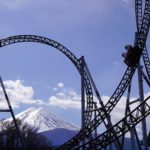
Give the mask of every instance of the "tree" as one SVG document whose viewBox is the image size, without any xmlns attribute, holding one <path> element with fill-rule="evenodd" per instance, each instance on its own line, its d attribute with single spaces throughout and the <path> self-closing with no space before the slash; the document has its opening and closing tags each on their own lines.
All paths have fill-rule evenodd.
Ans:
<svg viewBox="0 0 150 150">
<path fill-rule="evenodd" d="M 19 127 L 21 135 L 22 138 L 27 150 L 35 150 L 33 149 L 40 150 L 50 150 L 54 149 L 50 145 L 46 138 L 43 136 L 39 134 L 38 134 L 36 129 L 28 126 L 27 124 L 23 124 L 21 120 L 17 120 L 17 123 Z M 17 131 L 15 126 L 13 122 L 14 121 L 1 121 L 0 128 L 1 126 L 0 137 L 0 149 L 3 150 L 21 150 L 22 148 L 20 140 L 19 140 Z"/>
</svg>

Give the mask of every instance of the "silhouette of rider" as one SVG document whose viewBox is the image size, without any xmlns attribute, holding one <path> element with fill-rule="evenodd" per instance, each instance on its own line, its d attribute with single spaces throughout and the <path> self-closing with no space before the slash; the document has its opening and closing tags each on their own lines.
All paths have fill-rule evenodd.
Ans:
<svg viewBox="0 0 150 150">
<path fill-rule="evenodd" d="M 125 64 L 126 64 L 131 67 L 135 67 L 136 65 L 139 61 L 142 51 L 140 48 L 135 46 L 135 47 L 130 46 L 132 45 L 126 45 L 125 48 L 127 51 L 127 52 L 122 54 L 122 55 L 124 58 L 124 60 Z"/>
</svg>

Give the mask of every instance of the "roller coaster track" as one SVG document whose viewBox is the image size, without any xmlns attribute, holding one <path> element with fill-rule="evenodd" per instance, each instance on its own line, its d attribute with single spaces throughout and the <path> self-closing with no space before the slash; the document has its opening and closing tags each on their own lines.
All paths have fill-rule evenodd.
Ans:
<svg viewBox="0 0 150 150">
<path fill-rule="evenodd" d="M 105 113 L 101 106 L 98 110 L 98 115 L 92 120 L 91 121 L 92 112 L 88 110 L 93 110 L 93 96 L 91 84 L 87 73 L 85 69 L 84 70 L 84 84 L 86 92 L 87 104 L 87 106 L 85 116 L 85 127 L 81 129 L 79 133 L 74 137 L 68 141 L 58 148 L 58 149 L 67 150 L 79 148 L 77 147 L 80 146 L 82 140 L 89 136 L 107 117 L 119 101 L 121 97 L 124 93 L 130 82 L 133 76 L 136 69 L 136 67 L 130 68 L 132 67 L 127 67 L 127 68 L 118 86 L 113 94 L 105 106 L 107 113 Z M 81 75 L 81 61 L 75 57 L 75 55 L 62 45 L 55 41 L 44 37 L 33 35 L 16 35 L 18 36 L 13 36 L 3 39 L 0 40 L 0 45 L 1 47 L 9 45 L 14 43 L 25 42 L 33 42 L 42 43 L 53 47 L 57 49 L 67 56 L 73 63 Z M 139 15 L 137 17 L 138 24 L 143 23 L 140 25 L 138 25 L 138 29 L 140 29 L 138 32 L 138 36 L 135 45 L 143 49 L 144 49 L 149 29 L 149 18 L 150 14 L 149 1 L 147 0 L 145 6 L 144 14 L 142 20 L 142 16 L 140 16 L 140 11 L 141 7 L 140 2 L 135 4 L 137 4 L 137 6 L 136 10 L 139 9 L 138 11 Z M 105 134 L 99 135 L 104 137 L 92 140 L 93 143 L 97 141 L 97 140 L 104 139 Z M 144 54 L 144 50 L 143 50 L 142 54 L 145 61 L 144 62 L 146 61 L 145 58 L 148 58 L 147 51 L 145 55 Z M 111 129 L 115 128 L 115 126 L 114 125 Z M 111 133 L 113 132 L 109 132 L 109 134 Z"/>
<path fill-rule="evenodd" d="M 1 47 L 3 47 L 12 44 L 22 42 L 36 42 L 46 44 L 58 49 L 59 50 L 67 56 L 73 63 L 79 72 L 80 72 L 80 61 L 67 49 L 63 46 L 57 42 L 44 37 L 33 35 L 16 35 L 18 36 L 13 36 L 3 39 L 0 40 Z M 80 143 L 80 141 L 90 134 L 98 125 L 102 123 L 103 119 L 102 121 L 103 116 L 107 117 L 104 113 L 103 109 L 100 108 L 98 111 L 100 114 L 93 120 L 89 123 L 88 123 L 92 114 L 92 112 L 88 111 L 85 114 L 86 118 L 86 127 L 82 129 L 81 129 L 80 133 L 75 136 L 74 138 L 69 141 L 69 145 L 73 145 L 72 143 Z M 105 105 L 108 115 L 110 112 L 115 106 L 124 92 L 130 81 L 133 75 L 135 69 L 136 68 L 132 69 L 128 67 L 118 87 L 112 96 L 106 106 Z M 93 109 L 93 95 L 90 82 L 87 74 L 85 70 L 84 72 L 84 83 L 86 91 L 87 101 L 87 108 L 85 109 L 89 110 Z"/>
<path fill-rule="evenodd" d="M 143 19 L 142 14 L 142 0 L 135 0 L 135 12 L 136 20 L 137 32 L 141 32 L 140 31 L 142 24 L 142 17 Z"/>
<path fill-rule="evenodd" d="M 70 51 L 65 47 L 59 43 L 53 40 L 43 37 L 35 35 L 15 35 L 17 36 L 13 36 L 3 39 L 0 40 L 0 47 L 3 47 L 11 44 L 23 42 L 35 42 L 45 44 L 53 47 L 59 50 L 60 51 L 69 58 L 74 65 L 81 74 L 81 63 L 79 59 Z M 93 94 L 91 84 L 88 77 L 87 73 L 85 71 L 83 72 L 84 78 L 84 83 L 86 94 L 87 101 L 86 99 L 87 104 L 86 106 L 88 110 L 94 109 L 93 108 Z M 85 124 L 87 124 L 89 122 L 92 115 L 92 112 L 86 112 L 85 115 Z"/>
<path fill-rule="evenodd" d="M 106 146 L 118 139 L 122 136 L 127 132 L 129 131 L 134 127 L 146 117 L 150 114 L 150 96 L 149 96 L 139 105 L 132 111 L 126 116 L 113 126 L 111 128 L 100 135 L 96 137 L 96 138 L 85 144 L 81 146 L 85 150 L 94 150 L 94 149 L 98 150 L 108 147 Z M 117 138 L 114 138 L 113 134 L 112 133 L 112 129 L 116 130 Z M 145 107 L 145 112 L 143 115 L 141 108 L 141 107 Z M 79 146 L 78 149 L 80 148 Z"/>
<path fill-rule="evenodd" d="M 145 22 L 142 20 L 146 20 L 146 16 L 147 17 L 150 10 L 148 9 L 150 9 L 149 4 L 150 3 L 149 0 L 145 0 L 145 4 L 144 15 L 143 15 L 145 18 L 142 17 L 142 0 L 135 0 L 135 6 L 136 22 L 137 30 L 137 34 L 144 32 L 144 31 L 141 30 L 142 24 Z M 146 46 L 145 47 L 143 50 L 142 55 L 144 63 L 146 70 L 149 80 L 150 80 L 150 60 L 148 54 L 148 52 Z"/>
<path fill-rule="evenodd" d="M 72 61 L 79 72 L 80 72 L 80 62 L 70 51 L 60 44 L 54 41 L 44 37 L 33 35 L 16 35 L 18 36 L 13 36 L 3 39 L 0 40 L 0 46 L 3 47 L 12 44 L 22 42 L 36 42 L 46 44 L 58 49 L 59 50 L 63 53 Z M 65 150 L 67 145 L 68 149 L 70 149 L 70 145 L 72 147 L 77 146 L 77 142 L 79 144 L 82 139 L 83 139 L 91 133 L 102 123 L 103 119 L 104 119 L 107 117 L 102 108 L 101 107 L 98 111 L 100 115 L 97 115 L 97 117 L 88 123 L 92 114 L 90 111 L 87 112 L 89 113 L 86 113 L 86 123 L 87 121 L 85 128 L 81 129 L 81 131 L 73 138 L 69 140 L 66 144 L 62 146 L 62 148 L 63 150 L 65 145 Z M 106 108 L 108 115 L 118 102 L 122 95 L 126 89 L 135 71 L 135 68 L 132 68 L 128 67 L 122 79 L 114 93 L 111 97 L 107 104 L 106 103 L 105 107 Z M 91 87 L 90 82 L 87 74 L 85 70 L 84 75 L 84 83 L 86 91 L 87 99 L 87 111 L 93 109 L 93 96 Z"/>
<path fill-rule="evenodd" d="M 149 8 L 149 1 L 146 1 L 145 5 L 144 16 L 142 20 L 142 6 L 142 2 L 136 3 L 136 5 L 138 4 L 136 11 L 138 8 L 138 14 L 137 18 L 138 30 L 140 27 L 140 33 L 138 33 L 138 39 L 136 39 L 135 45 L 143 49 L 144 49 L 146 41 L 148 35 L 149 27 L 149 19 L 150 13 Z M 88 126 L 83 129 L 81 129 L 80 133 L 83 133 L 76 136 L 67 142 L 59 148 L 57 149 L 74 149 L 79 144 L 79 140 L 83 139 L 83 138 L 86 134 L 88 137 L 88 134 L 95 130 L 95 128 L 101 124 L 102 123 L 102 119 L 105 119 L 106 118 L 105 114 L 102 109 L 101 107 L 99 110 L 99 115 L 98 115 L 90 122 Z M 111 97 L 108 102 L 105 106 L 106 110 L 108 115 L 113 109 L 116 105 L 125 91 L 127 87 L 130 82 L 135 71 L 135 68 L 132 68 L 128 67 L 122 79 L 117 88 Z M 148 57 L 148 53 L 146 51 L 146 53 Z M 139 8 L 141 9 L 140 11 Z M 145 58 L 144 56 L 143 58 Z M 96 138 L 95 140 L 97 140 Z M 102 117 L 103 115 L 103 118 Z"/>
<path fill-rule="evenodd" d="M 143 49 L 144 49 L 142 54 L 143 55 L 144 62 L 146 65 L 145 66 L 146 68 L 148 68 L 148 66 L 150 67 L 149 64 L 145 62 L 149 62 L 145 60 L 149 60 L 144 58 L 148 58 L 148 53 L 147 52 L 146 49 L 143 48 L 145 47 L 146 40 L 148 35 L 148 31 L 149 31 L 149 21 L 150 21 L 150 1 L 146 1 L 146 3 L 145 3 L 145 10 L 144 10 L 144 15 L 142 20 L 142 15 L 141 14 L 142 14 L 142 10 L 136 12 L 138 12 L 139 16 L 136 16 L 137 19 L 137 27 L 139 32 L 138 32 L 138 39 L 136 39 L 137 41 L 135 43 L 135 45 Z M 89 147 L 92 148 L 91 146 L 92 146 L 93 143 L 98 143 L 99 144 L 99 147 L 96 147 L 97 146 L 97 144 L 94 144 L 95 147 L 96 147 L 97 149 L 101 149 L 101 148 L 99 148 L 100 146 L 103 146 L 104 149 L 104 146 L 106 146 L 112 142 L 109 142 L 107 143 L 107 142 L 104 142 L 105 144 L 104 145 L 102 144 L 100 139 L 103 139 L 103 141 L 105 141 L 104 139 L 107 139 L 107 141 L 111 141 L 112 139 L 117 138 L 111 134 L 111 130 L 114 129 L 115 131 L 118 131 L 115 129 L 116 127 L 114 126 L 111 129 L 105 132 L 105 134 L 102 134 L 96 138 L 89 142 L 84 145 L 80 146 L 83 147 L 85 150 L 87 145 L 88 145 L 88 148 L 87 149 L 89 149 Z M 138 8 L 142 8 L 141 4 L 142 5 L 141 1 L 139 1 L 138 3 L 135 4 L 138 4 L 138 6 L 136 6 L 136 9 L 138 9 Z M 109 136 L 106 136 L 106 132 Z M 123 121 L 126 119 L 126 116 Z M 141 23 L 141 25 L 138 24 Z M 116 135 L 118 132 L 116 132 Z M 122 133 L 122 135 L 125 133 Z M 144 53 L 145 55 L 143 55 Z M 110 135 L 112 136 L 110 137 Z M 139 22 L 138 19 L 139 19 Z M 137 123 L 138 123 L 138 120 Z M 120 122 L 117 125 L 120 123 Z M 141 28 L 139 29 L 139 28 Z M 121 135 L 119 137 L 121 136 Z M 128 69 L 127 69 L 128 70 Z M 135 70 L 134 71 L 135 71 Z M 129 130 L 128 130 L 129 131 Z M 126 131 L 127 132 L 127 131 Z M 113 141 L 114 141 L 114 140 Z M 78 148 L 79 148 L 79 147 Z"/>
<path fill-rule="evenodd" d="M 145 45 L 149 30 L 149 26 L 150 8 L 149 1 L 146 1 L 145 6 L 144 14 L 142 20 L 142 3 L 140 0 L 137 4 L 136 2 L 136 11 L 138 8 L 138 14 L 140 14 L 136 16 L 138 24 L 138 29 L 140 28 L 137 39 L 136 38 L 135 46 L 137 46 L 143 49 L 143 54 L 145 49 L 144 50 Z M 85 128 L 81 129 L 80 134 L 77 135 L 65 143 L 60 147 L 57 149 L 76 149 L 78 146 L 81 140 L 86 136 L 88 137 L 88 135 L 98 127 L 107 116 L 105 114 L 102 108 L 99 108 L 98 113 L 99 113 Z M 113 94 L 105 106 L 106 110 L 108 115 L 113 109 L 119 101 L 121 97 L 125 91 L 131 80 L 136 68 L 132 68 L 128 67 L 124 74 L 124 75 L 121 81 Z M 148 53 L 146 51 L 146 55 L 143 56 L 143 58 L 147 58 L 145 56 L 147 55 L 148 57 Z M 95 141 L 97 140 L 96 138 Z"/>
<path fill-rule="evenodd" d="M 147 48 L 145 47 L 142 53 L 142 55 L 145 67 L 148 77 L 148 78 L 150 82 L 150 60 L 148 55 Z"/>
<path fill-rule="evenodd" d="M 107 117 L 106 114 L 102 108 L 99 108 L 98 113 L 99 113 L 88 125 L 81 129 L 79 134 L 78 134 L 74 137 L 68 141 L 58 148 L 58 150 L 64 150 L 76 149 L 80 143 L 82 139 L 89 136 L 103 121 Z M 118 102 L 124 92 L 130 81 L 133 75 L 135 69 L 128 68 L 125 73 L 122 80 L 121 81 L 118 87 L 108 102 L 105 106 L 105 107 L 106 108 L 108 115 L 111 111 L 115 106 Z"/>
</svg>

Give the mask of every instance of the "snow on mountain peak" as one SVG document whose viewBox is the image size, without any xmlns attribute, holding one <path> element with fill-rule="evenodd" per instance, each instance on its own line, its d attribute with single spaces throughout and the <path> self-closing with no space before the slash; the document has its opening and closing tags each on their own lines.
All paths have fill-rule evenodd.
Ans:
<svg viewBox="0 0 150 150">
<path fill-rule="evenodd" d="M 47 111 L 43 108 L 42 107 L 36 108 L 32 107 L 16 115 L 16 118 L 22 120 L 23 122 L 23 123 L 27 124 L 32 127 L 36 128 L 39 131 L 37 132 L 42 132 L 55 129 L 58 128 L 62 128 L 70 130 L 79 130 L 80 128 L 75 125 L 64 120 Z"/>
</svg>

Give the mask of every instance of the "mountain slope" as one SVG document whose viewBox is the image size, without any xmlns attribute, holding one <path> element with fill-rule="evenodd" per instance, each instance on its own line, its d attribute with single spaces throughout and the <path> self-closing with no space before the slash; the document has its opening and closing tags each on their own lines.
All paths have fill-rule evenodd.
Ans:
<svg viewBox="0 0 150 150">
<path fill-rule="evenodd" d="M 48 141 L 52 142 L 52 144 L 57 146 L 62 144 L 71 138 L 78 133 L 80 128 L 75 125 L 64 120 L 60 118 L 59 118 L 53 114 L 44 110 L 44 109 L 40 107 L 41 108 L 30 108 L 16 115 L 16 119 L 17 118 L 23 121 L 23 123 L 27 124 L 32 127 L 36 129 L 37 129 L 38 133 L 44 135 L 47 139 Z M 127 138 L 125 138 L 125 145 L 124 143 L 125 150 L 131 150 L 131 139 Z M 116 150 L 115 146 L 113 144 L 113 150 Z M 13 120 L 11 119 L 7 119 L 6 121 Z M 109 149 L 108 147 L 107 150 Z M 137 148 L 137 145 L 136 146 Z"/>
<path fill-rule="evenodd" d="M 78 133 L 78 131 L 76 130 L 70 130 L 62 128 L 57 128 L 55 129 L 39 133 L 41 134 L 47 138 L 49 142 L 50 141 L 53 145 L 59 146 L 57 145 L 61 145 L 70 139 Z"/>
<path fill-rule="evenodd" d="M 72 137 L 79 132 L 80 128 L 77 126 L 60 118 L 49 112 L 40 107 L 41 108 L 30 108 L 20 113 L 15 116 L 17 120 L 18 119 L 20 120 L 25 124 L 26 124 L 31 127 L 35 129 L 40 134 L 44 135 L 47 139 L 47 140 L 51 142 L 51 144 L 56 145 L 60 145 L 67 141 L 68 140 Z M 6 121 L 11 121 L 12 119 L 8 118 L 10 119 L 6 119 Z"/>
<path fill-rule="evenodd" d="M 16 118 L 22 120 L 24 124 L 25 123 L 32 127 L 37 129 L 39 131 L 37 132 L 42 132 L 55 129 L 60 128 L 62 128 L 70 130 L 79 130 L 80 128 L 75 125 L 60 118 L 49 112 L 44 110 L 44 108 L 32 108 L 34 107 L 30 108 L 16 115 Z"/>
</svg>

